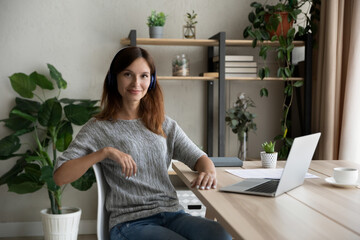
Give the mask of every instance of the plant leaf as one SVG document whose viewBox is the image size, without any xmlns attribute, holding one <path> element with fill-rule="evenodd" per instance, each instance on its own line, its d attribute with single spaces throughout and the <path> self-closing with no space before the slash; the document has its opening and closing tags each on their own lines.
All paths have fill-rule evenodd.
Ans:
<svg viewBox="0 0 360 240">
<path fill-rule="evenodd" d="M 285 69 L 285 73 L 286 77 L 291 77 L 292 73 L 290 69 L 287 67 Z"/>
<path fill-rule="evenodd" d="M 53 84 L 53 83 L 48 80 L 44 75 L 38 74 L 35 70 L 34 72 L 30 74 L 29 78 L 37 85 L 43 89 L 47 89 L 50 90 L 54 89 Z"/>
<path fill-rule="evenodd" d="M 22 73 L 16 73 L 9 77 L 13 89 L 21 96 L 25 98 L 33 98 L 33 92 L 36 88 L 36 84 L 32 81 L 31 80 L 26 74 Z"/>
<path fill-rule="evenodd" d="M 262 97 L 266 96 L 264 97 L 268 97 L 268 92 L 267 88 L 262 88 L 260 91 L 260 96 Z"/>
<path fill-rule="evenodd" d="M 61 152 L 62 152 L 67 149 L 72 140 L 73 129 L 71 124 L 70 122 L 66 122 L 59 130 L 59 131 L 57 135 L 56 145 L 56 149 Z"/>
<path fill-rule="evenodd" d="M 49 64 L 47 64 L 48 68 L 50 72 L 50 76 L 55 80 L 59 89 L 66 89 L 67 85 L 67 82 L 63 79 L 62 75 L 53 65 Z"/>
<path fill-rule="evenodd" d="M 72 186 L 77 189 L 81 191 L 85 191 L 91 188 L 91 187 L 96 181 L 95 175 L 93 169 L 91 168 L 89 168 L 85 174 L 77 180 L 71 183 Z"/>
<path fill-rule="evenodd" d="M 67 118 L 70 122 L 76 125 L 82 125 L 86 123 L 91 117 L 91 115 L 87 108 L 83 106 L 70 104 L 64 107 L 64 111 Z"/>
<path fill-rule="evenodd" d="M 98 104 L 99 100 L 95 100 L 81 99 L 74 99 L 64 98 L 59 100 L 60 102 L 68 105 L 70 104 L 74 104 L 78 102 L 79 102 L 79 103 L 75 105 L 79 105 L 87 107 L 93 107 L 97 102 Z"/>
<path fill-rule="evenodd" d="M 36 118 L 32 116 L 17 109 L 13 109 L 10 113 L 18 116 L 22 118 L 32 122 L 36 122 L 37 118 Z"/>
<path fill-rule="evenodd" d="M 49 166 L 45 166 L 41 168 L 41 173 L 40 180 L 46 183 L 47 185 L 48 190 L 52 191 L 56 191 L 60 189 L 60 187 L 55 184 L 53 177 L 53 167 Z"/>
<path fill-rule="evenodd" d="M 294 87 L 299 87 L 303 86 L 304 82 L 303 84 L 303 81 L 297 81 L 294 83 Z"/>
<path fill-rule="evenodd" d="M 61 105 L 57 99 L 56 98 L 52 98 L 45 101 L 42 105 L 39 112 L 38 116 L 38 120 L 41 125 L 46 127 L 55 126 L 60 122 L 62 115 L 62 109 Z"/>
<path fill-rule="evenodd" d="M 14 192 L 20 194 L 32 193 L 37 191 L 41 189 L 43 185 L 41 182 L 34 181 L 34 177 L 27 173 L 23 174 L 21 174 L 11 179 L 11 182 L 8 183 L 8 187 L 10 192 Z"/>
<path fill-rule="evenodd" d="M 269 47 L 265 45 L 261 46 L 259 53 L 259 57 L 260 56 L 265 60 L 267 56 L 267 52 Z"/>
<path fill-rule="evenodd" d="M 41 105 L 39 102 L 26 99 L 18 98 L 18 96 L 15 100 L 16 104 L 16 108 L 26 113 L 37 113 L 39 110 L 41 106 Z"/>
<path fill-rule="evenodd" d="M 255 37 L 252 42 L 252 46 L 254 49 L 257 45 L 257 40 Z"/>
<path fill-rule="evenodd" d="M 239 121 L 235 119 L 231 120 L 231 122 L 232 126 L 236 127 L 239 123 Z"/>
<path fill-rule="evenodd" d="M 21 148 L 20 140 L 17 136 L 11 135 L 8 136 L 0 140 L 0 156 L 3 158 L 12 157 L 12 154 Z"/>
<path fill-rule="evenodd" d="M 26 128 L 28 128 L 32 123 L 31 121 L 25 120 L 25 119 L 14 114 L 9 113 L 11 114 L 10 115 L 8 119 L 6 119 L 0 120 L 1 121 L 5 122 L 5 126 L 10 129 L 14 131 L 17 131 Z"/>
<path fill-rule="evenodd" d="M 250 12 L 248 16 L 248 21 L 249 19 L 250 23 L 254 23 L 254 22 L 256 18 L 255 13 L 254 12 Z"/>
<path fill-rule="evenodd" d="M 26 164 L 25 157 L 23 157 L 17 160 L 15 165 L 7 172 L 0 177 L 0 185 L 2 185 L 8 183 L 17 175 L 22 172 Z"/>
</svg>

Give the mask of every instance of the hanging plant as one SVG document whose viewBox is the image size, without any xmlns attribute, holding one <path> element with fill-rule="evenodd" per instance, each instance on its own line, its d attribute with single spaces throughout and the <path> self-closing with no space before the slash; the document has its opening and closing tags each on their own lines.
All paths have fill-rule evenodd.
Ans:
<svg viewBox="0 0 360 240">
<path fill-rule="evenodd" d="M 249 13 L 248 18 L 251 24 L 245 28 L 243 34 L 244 38 L 252 37 L 252 48 L 259 46 L 259 56 L 265 61 L 265 65 L 258 70 L 258 75 L 261 80 L 270 76 L 270 71 L 266 63 L 267 54 L 269 50 L 275 50 L 278 63 L 278 67 L 276 75 L 285 81 L 283 108 L 283 119 L 281 122 L 281 133 L 273 139 L 282 142 L 281 148 L 279 151 L 279 158 L 286 159 L 294 139 L 288 137 L 289 128 L 290 128 L 289 114 L 293 101 L 293 96 L 294 88 L 303 86 L 303 81 L 288 81 L 287 79 L 292 78 L 294 73 L 294 66 L 291 60 L 291 55 L 294 48 L 293 42 L 296 36 L 300 36 L 311 33 L 316 29 L 316 23 L 308 17 L 309 13 L 317 13 L 316 16 L 320 13 L 316 12 L 316 7 L 321 1 L 301 0 L 280 1 L 276 5 L 267 5 L 256 2 L 250 3 L 253 10 Z M 306 28 L 299 26 L 297 32 L 293 25 L 301 16 L 305 16 L 306 22 Z M 263 87 L 260 91 L 260 97 L 268 97 L 268 90 Z M 263 43 L 264 41 L 277 42 L 278 44 L 275 48 Z M 307 3 L 312 7 L 307 11 L 302 12 L 302 6 Z"/>
</svg>

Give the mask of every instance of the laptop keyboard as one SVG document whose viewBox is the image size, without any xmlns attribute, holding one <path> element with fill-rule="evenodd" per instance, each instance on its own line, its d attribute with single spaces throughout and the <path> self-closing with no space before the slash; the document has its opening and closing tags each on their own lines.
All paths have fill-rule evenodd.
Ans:
<svg viewBox="0 0 360 240">
<path fill-rule="evenodd" d="M 275 180 L 271 180 L 246 190 L 244 191 L 249 192 L 258 192 L 267 193 L 271 193 L 275 192 L 279 183 L 279 180 L 277 179 Z"/>
</svg>

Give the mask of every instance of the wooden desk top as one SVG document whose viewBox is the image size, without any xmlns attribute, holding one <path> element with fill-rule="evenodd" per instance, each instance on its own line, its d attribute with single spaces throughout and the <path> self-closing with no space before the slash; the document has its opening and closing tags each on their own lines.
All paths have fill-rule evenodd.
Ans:
<svg viewBox="0 0 360 240">
<path fill-rule="evenodd" d="M 225 172 L 225 168 L 217 168 L 218 189 L 206 190 L 191 189 L 207 208 L 210 213 L 224 226 L 235 239 L 279 239 L 360 239 L 360 188 L 337 188 L 326 183 L 324 179 L 332 175 L 333 167 L 340 166 L 356 167 L 360 170 L 360 165 L 353 162 L 345 161 L 316 160 L 312 161 L 309 171 L 321 178 L 317 179 L 306 179 L 303 185 L 289 192 L 275 198 L 220 192 L 219 188 L 227 185 L 234 184 L 242 179 Z M 177 162 L 173 164 L 173 168 L 183 182 L 189 187 L 191 181 L 195 178 L 197 173 L 192 171 L 184 164 Z M 244 162 L 243 168 L 259 168 L 262 164 L 258 161 Z M 277 167 L 283 167 L 285 162 L 279 162 Z"/>
</svg>

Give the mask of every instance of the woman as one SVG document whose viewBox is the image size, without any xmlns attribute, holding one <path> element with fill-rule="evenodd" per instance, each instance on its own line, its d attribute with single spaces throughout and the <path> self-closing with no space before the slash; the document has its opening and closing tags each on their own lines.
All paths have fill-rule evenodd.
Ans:
<svg viewBox="0 0 360 240">
<path fill-rule="evenodd" d="M 73 182 L 80 177 L 94 164 L 100 162 L 107 182 L 110 188 L 106 198 L 106 206 L 110 214 L 110 231 L 111 239 L 232 239 L 218 223 L 205 219 L 192 216 L 184 212 L 177 198 L 176 192 L 169 179 L 167 170 L 172 159 L 178 159 L 200 173 L 191 185 L 203 189 L 216 188 L 216 177 L 214 165 L 204 152 L 197 148 L 185 134 L 175 121 L 165 116 L 162 92 L 156 80 L 154 61 L 146 51 L 138 47 L 129 47 L 121 50 L 115 55 L 104 83 L 101 105 L 103 110 L 82 128 L 67 150 L 58 158 L 55 168 L 54 179 L 57 185 L 61 185 Z"/>
</svg>

